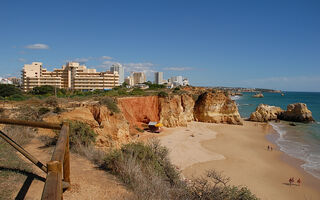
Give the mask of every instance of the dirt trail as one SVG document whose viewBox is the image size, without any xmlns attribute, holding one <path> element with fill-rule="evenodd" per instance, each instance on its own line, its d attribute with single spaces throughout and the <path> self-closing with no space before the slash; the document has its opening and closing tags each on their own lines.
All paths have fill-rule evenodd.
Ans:
<svg viewBox="0 0 320 200">
<path fill-rule="evenodd" d="M 89 161 L 75 154 L 71 154 L 71 178 L 71 184 L 72 188 L 69 190 L 64 192 L 63 196 L 65 200 L 71 200 L 76 199 L 76 200 L 111 199 L 129 199 L 132 195 L 116 178 L 116 177 L 102 170 L 98 169 Z M 25 149 L 34 156 L 38 159 L 44 164 L 50 160 L 52 154 L 53 148 L 44 147 L 44 146 L 39 140 L 35 138 L 27 145 Z M 41 199 L 41 195 L 43 190 L 44 184 L 43 180 L 33 179 L 29 189 L 25 197 L 26 200 L 36 200 Z M 38 175 L 44 178 L 47 175 L 34 165 L 33 166 L 34 170 L 34 174 Z M 23 184 L 18 188 L 22 188 Z"/>
</svg>

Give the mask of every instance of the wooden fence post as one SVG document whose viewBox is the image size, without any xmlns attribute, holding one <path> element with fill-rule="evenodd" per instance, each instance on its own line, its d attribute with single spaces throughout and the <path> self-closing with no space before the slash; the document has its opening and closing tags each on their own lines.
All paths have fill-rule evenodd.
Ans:
<svg viewBox="0 0 320 200">
<path fill-rule="evenodd" d="M 70 159 L 69 140 L 70 132 L 69 127 L 69 123 L 63 123 L 63 126 L 67 126 L 67 139 L 65 152 L 63 164 L 63 179 L 64 181 L 69 183 L 69 185 L 68 189 L 70 189 L 71 185 L 70 176 Z"/>
<path fill-rule="evenodd" d="M 45 184 L 43 192 L 42 197 L 41 199 L 46 200 L 61 200 L 63 199 L 62 192 L 62 166 L 61 162 L 57 161 L 51 161 L 47 163 L 47 167 L 48 171 L 47 180 Z"/>
</svg>

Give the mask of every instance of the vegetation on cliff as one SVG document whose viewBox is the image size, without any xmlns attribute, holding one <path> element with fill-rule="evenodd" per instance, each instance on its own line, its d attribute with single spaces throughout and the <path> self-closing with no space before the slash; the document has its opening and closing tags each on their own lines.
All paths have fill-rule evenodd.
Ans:
<svg viewBox="0 0 320 200">
<path fill-rule="evenodd" d="M 160 145 L 158 141 L 153 141 L 149 143 L 133 143 L 125 145 L 120 148 L 113 151 L 106 155 L 104 161 L 100 167 L 118 176 L 128 187 L 132 189 L 137 199 L 179 199 L 183 200 L 188 199 L 192 200 L 201 199 L 234 200 L 244 199 L 245 200 L 256 200 L 257 198 L 246 187 L 236 186 L 231 186 L 228 184 L 230 179 L 213 170 L 208 171 L 205 177 L 195 179 L 188 181 L 182 179 L 179 172 L 170 162 L 168 158 L 168 150 L 164 147 Z"/>
</svg>

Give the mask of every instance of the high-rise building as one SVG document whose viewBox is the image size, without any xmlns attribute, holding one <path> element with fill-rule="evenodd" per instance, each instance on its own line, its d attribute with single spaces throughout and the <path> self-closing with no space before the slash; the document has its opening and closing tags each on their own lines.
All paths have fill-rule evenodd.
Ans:
<svg viewBox="0 0 320 200">
<path fill-rule="evenodd" d="M 154 75 L 155 75 L 154 79 L 154 83 L 157 84 L 163 84 L 163 72 L 155 72 Z"/>
<path fill-rule="evenodd" d="M 119 84 L 122 84 L 124 81 L 124 70 L 123 66 L 119 63 L 117 63 L 113 64 L 110 68 L 111 73 L 112 72 L 116 72 L 114 71 L 118 72 L 119 76 Z"/>
<path fill-rule="evenodd" d="M 69 62 L 60 69 L 54 69 L 52 72 L 42 67 L 42 63 L 38 62 L 34 62 L 31 64 L 25 64 L 22 71 L 22 90 L 27 91 L 32 90 L 34 87 L 46 85 L 50 85 L 59 88 L 79 90 L 109 89 L 119 85 L 119 76 L 118 72 L 112 72 L 108 71 L 104 72 L 96 72 L 96 69 L 87 69 L 86 66 L 80 64 L 76 62 Z"/>
<path fill-rule="evenodd" d="M 171 77 L 171 83 L 175 86 L 183 85 L 183 77 L 181 76 L 173 76 L 175 77 Z"/>
<path fill-rule="evenodd" d="M 133 79 L 133 83 L 134 85 L 144 83 L 146 82 L 146 76 L 144 72 L 133 72 L 131 75 L 131 76 Z"/>
<path fill-rule="evenodd" d="M 127 76 L 129 77 L 125 78 L 125 83 L 130 86 L 134 86 L 133 78 L 131 76 Z"/>
</svg>

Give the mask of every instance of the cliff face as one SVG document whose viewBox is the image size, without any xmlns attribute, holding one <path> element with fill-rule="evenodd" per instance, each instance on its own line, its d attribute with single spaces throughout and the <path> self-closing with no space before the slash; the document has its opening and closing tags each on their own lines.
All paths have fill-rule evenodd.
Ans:
<svg viewBox="0 0 320 200">
<path fill-rule="evenodd" d="M 272 120 L 276 120 L 278 117 L 283 111 L 280 107 L 273 106 L 262 104 L 260 104 L 256 109 L 256 111 L 252 113 L 251 113 L 250 117 L 250 121 L 262 122 L 266 122 Z"/>
<path fill-rule="evenodd" d="M 239 114 L 238 109 L 234 101 L 233 101 L 228 97 L 224 94 L 219 92 L 215 93 L 206 92 L 202 94 L 201 94 L 195 104 L 194 111 L 194 116 L 196 121 L 205 122 L 218 123 L 222 123 L 235 124 L 242 125 L 243 121 Z"/>
<path fill-rule="evenodd" d="M 130 124 L 130 131 L 132 132 L 136 132 L 135 127 L 144 128 L 140 125 L 149 123 L 151 121 L 159 121 L 159 98 L 156 96 L 148 96 L 146 97 L 134 97 L 118 98 L 118 103 L 119 107 L 125 118 Z"/>
<path fill-rule="evenodd" d="M 195 103 L 191 96 L 187 95 L 188 94 L 185 94 L 181 95 L 175 95 L 171 97 L 169 97 L 159 98 L 159 113 L 160 121 L 163 125 L 167 127 L 186 126 L 188 121 L 189 122 L 193 120 L 194 120 L 193 111 L 194 105 Z"/>
<path fill-rule="evenodd" d="M 121 145 L 130 141 L 129 124 L 121 113 L 116 114 L 109 111 L 106 107 L 98 105 L 89 105 L 84 107 L 79 107 L 69 112 L 65 112 L 58 115 L 50 116 L 44 119 L 45 121 L 52 122 L 61 122 L 64 120 L 75 120 L 83 122 L 89 125 L 98 135 L 97 137 L 96 146 L 102 148 L 111 147 L 115 146 L 116 147 Z"/>
</svg>

